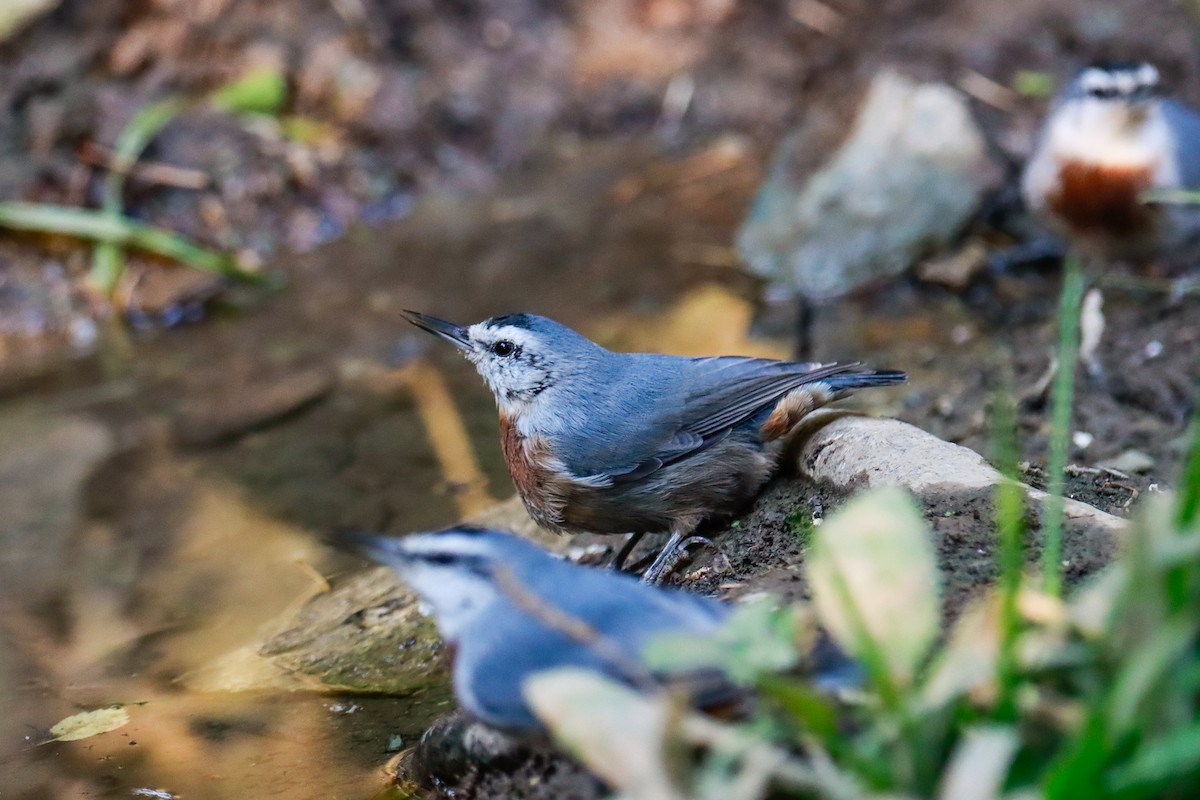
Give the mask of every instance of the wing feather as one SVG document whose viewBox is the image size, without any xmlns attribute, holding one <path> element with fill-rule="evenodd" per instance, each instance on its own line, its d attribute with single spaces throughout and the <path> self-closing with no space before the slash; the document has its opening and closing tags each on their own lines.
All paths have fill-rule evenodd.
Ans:
<svg viewBox="0 0 1200 800">
<path fill-rule="evenodd" d="M 626 468 L 606 471 L 605 475 L 615 482 L 627 482 L 643 478 L 666 465 L 678 461 L 718 442 L 735 428 L 797 387 L 838 375 L 860 371 L 860 363 L 802 363 L 743 357 L 710 357 L 692 359 L 680 377 L 685 381 L 673 430 L 667 439 L 650 443 L 647 453 L 630 453 Z"/>
</svg>

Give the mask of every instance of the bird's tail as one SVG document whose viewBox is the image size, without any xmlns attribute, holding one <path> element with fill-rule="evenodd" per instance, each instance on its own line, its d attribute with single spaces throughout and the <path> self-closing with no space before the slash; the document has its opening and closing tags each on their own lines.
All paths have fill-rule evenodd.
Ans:
<svg viewBox="0 0 1200 800">
<path fill-rule="evenodd" d="M 907 383 L 907 375 L 904 371 L 892 370 L 873 370 L 865 368 L 860 364 L 848 364 L 846 371 L 833 374 L 822 380 L 834 391 L 842 391 L 862 388 L 887 386 Z"/>
</svg>

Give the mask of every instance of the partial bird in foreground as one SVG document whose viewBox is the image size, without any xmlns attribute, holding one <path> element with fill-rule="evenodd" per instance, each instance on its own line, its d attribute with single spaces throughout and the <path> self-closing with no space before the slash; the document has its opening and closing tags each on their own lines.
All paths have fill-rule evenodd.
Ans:
<svg viewBox="0 0 1200 800">
<path fill-rule="evenodd" d="M 672 571 L 686 545 L 702 540 L 691 535 L 706 520 L 731 516 L 758 493 L 773 473 L 790 434 L 807 414 L 860 388 L 905 383 L 904 372 L 866 369 L 860 363 L 801 363 L 735 356 L 697 358 L 609 351 L 569 328 L 547 318 L 529 314 L 500 315 L 466 327 L 407 310 L 408 321 L 457 346 L 476 367 L 493 392 L 499 408 L 501 440 L 507 468 L 531 516 L 542 526 L 558 531 L 632 535 L 613 561 L 619 567 L 643 533 L 671 532 L 671 538 L 642 578 L 655 584 Z"/>
<path fill-rule="evenodd" d="M 537 672 L 567 666 L 590 669 L 640 689 L 669 685 L 686 692 L 699 707 L 728 702 L 734 692 L 724 677 L 710 672 L 652 673 L 642 662 L 643 650 L 652 639 L 666 633 L 711 634 L 729 614 L 722 603 L 680 590 L 646 586 L 629 575 L 586 567 L 555 557 L 532 543 L 501 531 L 460 526 L 436 533 L 421 533 L 395 538 L 363 534 L 341 534 L 333 543 L 394 569 L 432 608 L 440 633 L 453 652 L 452 683 L 460 705 L 474 717 L 492 727 L 514 734 L 538 734 L 542 727 L 522 697 L 524 679 Z"/>
</svg>

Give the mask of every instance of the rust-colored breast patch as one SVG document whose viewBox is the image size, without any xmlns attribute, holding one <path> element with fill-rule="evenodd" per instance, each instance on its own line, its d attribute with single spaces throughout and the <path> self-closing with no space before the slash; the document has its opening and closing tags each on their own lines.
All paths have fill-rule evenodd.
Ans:
<svg viewBox="0 0 1200 800">
<path fill-rule="evenodd" d="M 511 420 L 502 413 L 499 418 L 502 449 L 510 476 L 528 510 L 542 524 L 554 525 L 559 509 L 551 507 L 559 493 L 557 476 L 553 475 L 547 467 L 550 454 L 544 442 L 537 438 L 527 439 L 522 437 Z"/>
<path fill-rule="evenodd" d="M 1153 175 L 1153 165 L 1134 167 L 1117 167 L 1077 161 L 1066 161 L 1060 169 L 1058 189 L 1046 199 L 1049 209 L 1079 233 L 1106 234 L 1121 236 L 1132 236 L 1149 232 L 1153 227 L 1155 214 L 1154 209 L 1139 202 L 1139 195 L 1151 186 Z"/>
</svg>

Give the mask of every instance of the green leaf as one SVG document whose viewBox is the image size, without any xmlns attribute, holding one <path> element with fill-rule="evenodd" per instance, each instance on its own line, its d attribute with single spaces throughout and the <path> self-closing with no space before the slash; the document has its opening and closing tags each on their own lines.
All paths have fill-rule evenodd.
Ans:
<svg viewBox="0 0 1200 800">
<path fill-rule="evenodd" d="M 1174 619 L 1164 623 L 1141 643 L 1135 652 L 1130 653 L 1112 687 L 1108 713 L 1108 732 L 1112 740 L 1118 740 L 1148 723 L 1146 703 L 1153 697 L 1161 695 L 1162 684 L 1182 663 L 1183 657 L 1191 651 L 1196 640 L 1197 622 L 1190 619 Z"/>
<path fill-rule="evenodd" d="M 209 99 L 216 108 L 232 113 L 257 113 L 273 116 L 277 114 L 286 102 L 287 84 L 285 76 L 278 69 L 270 67 L 259 67 L 249 70 L 245 74 L 215 91 Z"/>
<path fill-rule="evenodd" d="M 824 742 L 833 742 L 838 735 L 837 716 L 835 708 L 826 697 L 798 680 L 768 675 L 759 679 L 758 688 L 763 697 L 779 705 L 792 721 Z"/>
<path fill-rule="evenodd" d="M 900 489 L 884 488 L 861 495 L 845 505 L 816 531 L 807 559 L 807 570 L 820 620 L 847 653 L 865 660 L 869 649 L 878 651 L 894 687 L 910 685 L 917 667 L 938 635 L 940 620 L 940 578 L 927 524 L 910 496 Z"/>
<path fill-rule="evenodd" d="M 1136 793 L 1140 796 L 1153 796 L 1169 788 L 1181 789 L 1179 782 L 1200 770 L 1200 723 L 1194 723 L 1188 726 L 1180 728 L 1141 746 L 1129 762 L 1111 771 L 1107 783 L 1113 792 Z"/>
<path fill-rule="evenodd" d="M 1068 800 L 1074 798 L 1093 797 L 1108 757 L 1106 744 L 1107 738 L 1103 715 L 1093 710 L 1072 741 L 1065 744 L 1056 755 L 1054 761 L 1047 769 L 1043 776 L 1043 800 Z"/>
<path fill-rule="evenodd" d="M 796 637 L 799 622 L 796 612 L 790 608 L 779 608 L 774 600 L 766 598 L 734 609 L 728 620 L 712 635 L 670 634 L 655 638 L 643 652 L 643 658 L 652 670 L 665 673 L 719 669 L 740 685 L 753 685 L 762 674 L 785 670 L 797 664 Z"/>
<path fill-rule="evenodd" d="M 1020 70 L 1014 75 L 1013 84 L 1014 91 L 1023 96 L 1034 98 L 1043 98 L 1051 96 L 1055 90 L 1055 82 L 1053 76 L 1048 72 L 1033 70 Z"/>
</svg>

